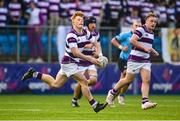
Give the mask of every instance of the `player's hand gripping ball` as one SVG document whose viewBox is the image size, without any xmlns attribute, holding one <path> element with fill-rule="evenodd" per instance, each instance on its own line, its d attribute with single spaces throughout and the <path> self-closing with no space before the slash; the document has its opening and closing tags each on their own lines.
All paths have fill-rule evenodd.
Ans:
<svg viewBox="0 0 180 121">
<path fill-rule="evenodd" d="M 108 62 L 108 61 L 107 57 L 103 56 L 100 56 L 98 59 L 100 63 L 100 68 L 103 68 L 107 66 Z"/>
</svg>

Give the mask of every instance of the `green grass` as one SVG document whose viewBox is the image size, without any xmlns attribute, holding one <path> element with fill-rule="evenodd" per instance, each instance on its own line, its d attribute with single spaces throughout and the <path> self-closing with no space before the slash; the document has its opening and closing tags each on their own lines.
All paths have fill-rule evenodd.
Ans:
<svg viewBox="0 0 180 121">
<path fill-rule="evenodd" d="M 80 107 L 78 108 L 72 108 L 70 104 L 72 96 L 68 95 L 31 95 L 0 95 L 0 120 L 180 120 L 180 96 L 150 96 L 151 100 L 158 103 L 158 107 L 154 109 L 144 110 L 141 109 L 141 96 L 126 96 L 126 105 L 122 106 L 118 105 L 116 100 L 116 107 L 112 108 L 108 107 L 99 113 L 95 113 L 92 109 L 87 101 L 83 98 L 79 101 Z M 105 100 L 106 95 L 96 95 L 95 98 L 101 102 Z"/>
</svg>

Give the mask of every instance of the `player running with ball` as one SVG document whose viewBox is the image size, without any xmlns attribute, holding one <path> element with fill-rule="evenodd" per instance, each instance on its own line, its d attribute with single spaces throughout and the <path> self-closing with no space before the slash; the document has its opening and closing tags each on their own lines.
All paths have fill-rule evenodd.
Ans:
<svg viewBox="0 0 180 121">
<path fill-rule="evenodd" d="M 63 58 L 61 62 L 61 68 L 57 74 L 55 80 L 51 75 L 45 74 L 43 74 L 34 70 L 35 69 L 31 68 L 26 72 L 22 78 L 22 80 L 25 80 L 33 77 L 41 80 L 48 84 L 50 87 L 57 88 L 62 87 L 69 77 L 71 77 L 76 80 L 78 81 L 78 82 L 81 86 L 82 93 L 88 101 L 90 105 L 91 105 L 95 112 L 99 112 L 100 110 L 104 109 L 105 105 L 103 104 L 101 104 L 94 99 L 89 89 L 88 85 L 88 81 L 84 75 L 82 74 L 78 64 L 80 60 L 81 59 L 86 60 L 98 66 L 100 66 L 100 62 L 95 58 L 91 56 L 87 55 L 84 55 L 82 52 L 86 42 L 89 41 L 93 41 L 95 40 L 87 30 L 83 29 L 84 20 L 84 16 L 83 12 L 79 11 L 76 11 L 71 18 L 72 22 L 72 30 L 67 34 L 66 41 L 66 51 Z"/>
</svg>

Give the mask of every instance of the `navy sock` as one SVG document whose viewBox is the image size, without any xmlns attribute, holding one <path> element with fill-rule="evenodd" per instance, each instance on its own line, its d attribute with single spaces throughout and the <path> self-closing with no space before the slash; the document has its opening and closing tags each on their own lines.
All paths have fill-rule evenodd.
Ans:
<svg viewBox="0 0 180 121">
<path fill-rule="evenodd" d="M 72 102 L 77 102 L 77 98 L 74 97 L 72 100 Z"/>
<path fill-rule="evenodd" d="M 112 89 L 111 92 L 111 94 L 116 95 L 118 91 L 114 89 Z"/>
<path fill-rule="evenodd" d="M 96 102 L 93 98 L 90 102 L 89 100 L 89 104 L 92 105 Z"/>
<path fill-rule="evenodd" d="M 37 79 L 40 79 L 41 81 L 42 76 L 42 75 L 43 74 L 38 72 Z"/>
<path fill-rule="evenodd" d="M 41 80 L 42 76 L 42 73 L 38 72 L 34 72 L 33 75 L 33 77 Z"/>
<path fill-rule="evenodd" d="M 143 104 L 149 101 L 147 97 L 143 97 L 142 100 L 142 104 Z"/>
</svg>

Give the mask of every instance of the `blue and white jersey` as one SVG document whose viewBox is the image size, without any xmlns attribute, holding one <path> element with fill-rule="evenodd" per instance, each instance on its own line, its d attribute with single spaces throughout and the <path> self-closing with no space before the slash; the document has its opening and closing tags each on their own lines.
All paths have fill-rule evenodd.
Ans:
<svg viewBox="0 0 180 121">
<path fill-rule="evenodd" d="M 133 33 L 131 31 L 129 32 L 120 33 L 119 35 L 115 36 L 115 39 L 119 41 L 122 46 L 128 46 L 128 51 L 121 51 L 120 56 L 119 54 L 119 58 L 126 60 L 128 60 L 128 58 L 132 48 L 132 45 L 130 43 L 130 39 Z"/>
<path fill-rule="evenodd" d="M 62 64 L 75 63 L 81 64 L 80 60 L 82 59 L 75 57 L 71 51 L 71 48 L 75 47 L 78 48 L 79 51 L 82 52 L 83 52 L 84 48 L 85 45 L 88 44 L 89 44 L 95 41 L 95 40 L 90 33 L 90 32 L 84 29 L 83 28 L 83 32 L 81 34 L 77 33 L 73 28 L 67 35 L 66 40 L 66 45 L 65 49 L 66 51 L 63 58 L 61 62 Z"/>
<path fill-rule="evenodd" d="M 152 46 L 154 38 L 154 34 L 153 32 L 149 32 L 146 27 L 145 24 L 144 26 L 137 28 L 135 32 L 133 33 L 136 34 L 139 38 L 138 43 L 139 43 L 145 47 L 148 48 L 152 48 Z M 150 54 L 145 51 L 144 50 L 133 46 L 129 57 L 128 61 L 139 62 L 150 62 Z"/>
</svg>

